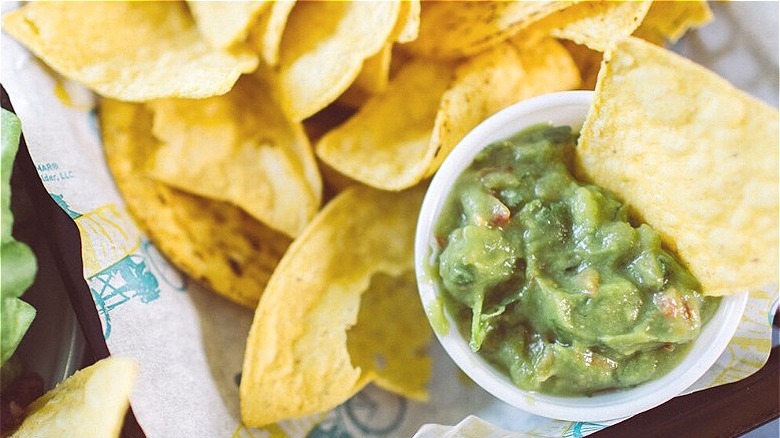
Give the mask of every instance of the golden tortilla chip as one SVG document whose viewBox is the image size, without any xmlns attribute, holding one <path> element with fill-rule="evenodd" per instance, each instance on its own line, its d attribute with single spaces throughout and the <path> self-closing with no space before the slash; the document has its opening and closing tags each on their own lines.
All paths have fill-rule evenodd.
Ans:
<svg viewBox="0 0 780 438">
<path fill-rule="evenodd" d="M 387 390 L 416 400 L 425 401 L 428 396 L 426 386 L 431 377 L 432 361 L 426 350 L 433 336 L 429 325 L 419 323 L 425 320 L 425 313 L 420 303 L 414 271 L 410 270 L 399 276 L 395 277 L 380 273 L 373 276 L 368 290 L 362 295 L 357 322 L 347 333 L 347 347 L 354 366 L 362 370 L 361 381 L 372 382 Z"/>
<path fill-rule="evenodd" d="M 152 132 L 160 144 L 151 158 L 148 167 L 150 176 L 173 187 L 208 198 L 232 203 L 272 228 L 293 237 L 299 234 L 320 207 L 322 185 L 312 151 L 301 124 L 287 120 L 274 96 L 272 80 L 262 81 L 254 75 L 242 77 L 228 94 L 199 100 L 179 99 L 156 100 L 147 104 L 153 115 Z"/>
<path fill-rule="evenodd" d="M 381 50 L 364 61 L 361 71 L 352 85 L 373 94 L 383 92 L 387 87 L 389 80 L 389 75 L 393 43 L 386 43 Z"/>
<path fill-rule="evenodd" d="M 340 173 L 370 186 L 386 190 L 400 190 L 413 186 L 436 171 L 444 159 L 465 134 L 488 116 L 517 101 L 543 93 L 574 88 L 579 84 L 578 71 L 570 56 L 560 44 L 551 39 L 544 39 L 528 48 L 521 49 L 507 42 L 459 64 L 454 72 L 450 64 L 426 60 L 415 60 L 403 67 L 384 94 L 368 101 L 353 118 L 326 134 L 315 146 L 316 156 Z"/>
<path fill-rule="evenodd" d="M 340 173 L 371 186 L 388 190 L 400 190 L 414 185 L 424 177 L 435 152 L 429 148 L 431 134 L 441 98 L 449 83 L 452 69 L 451 64 L 419 59 L 407 63 L 391 81 L 386 92 L 369 99 L 351 119 L 327 133 L 315 146 L 315 152 L 320 159 Z"/>
<path fill-rule="evenodd" d="M 287 112 L 294 120 L 299 121 L 312 115 L 332 102 L 349 87 L 359 73 L 364 60 L 380 51 L 389 37 L 398 17 L 400 6 L 399 1 L 366 2 L 360 1 L 344 2 L 298 2 L 289 17 L 281 42 L 278 69 L 283 102 Z"/>
<path fill-rule="evenodd" d="M 301 236 L 296 239 L 274 273 L 257 308 L 248 338 L 240 388 L 242 421 L 247 425 L 258 426 L 328 410 L 347 400 L 367 381 L 360 376 L 373 371 L 356 368 L 347 347 L 349 330 L 358 320 L 362 297 L 373 283 L 382 285 L 370 293 L 382 294 L 393 289 L 375 276 L 380 273 L 396 278 L 413 269 L 413 244 L 417 213 L 424 193 L 424 188 L 398 193 L 381 192 L 363 187 L 352 187 L 343 192 L 324 207 Z M 389 370 L 398 370 L 396 361 L 415 356 L 419 346 L 417 340 L 407 345 L 415 352 L 395 354 L 396 343 L 377 338 L 374 342 L 387 346 L 389 350 L 381 348 Z M 418 329 L 429 330 L 420 322 Z M 379 329 L 370 329 L 365 333 L 374 333 Z"/>
<path fill-rule="evenodd" d="M 249 39 L 251 44 L 255 46 L 261 55 L 262 59 L 270 66 L 277 66 L 279 58 L 279 51 L 283 32 L 290 14 L 295 4 L 295 0 L 275 0 L 271 5 L 260 17 L 255 27 L 251 30 Z"/>
<path fill-rule="evenodd" d="M 410 1 L 402 1 L 398 20 L 388 40 L 380 51 L 365 60 L 358 76 L 350 86 L 336 101 L 340 104 L 352 108 L 359 108 L 374 94 L 385 92 L 389 82 L 391 66 L 394 53 L 394 46 L 396 42 L 408 42 L 416 39 L 419 30 L 420 14 L 420 1 Z"/>
<path fill-rule="evenodd" d="M 592 90 L 595 88 L 597 77 L 598 76 L 603 58 L 603 53 L 598 51 L 593 50 L 584 45 L 580 45 L 568 40 L 562 40 L 561 43 L 571 56 L 580 72 L 581 82 L 579 89 L 588 90 Z"/>
<path fill-rule="evenodd" d="M 340 95 L 336 101 L 337 104 L 350 108 L 360 108 L 372 95 L 384 92 L 389 84 L 390 69 L 393 51 L 393 43 L 386 43 L 384 47 L 376 54 L 366 59 L 359 74 L 354 81 L 345 92 Z"/>
<path fill-rule="evenodd" d="M 675 43 L 689 30 L 703 25 L 711 21 L 713 17 L 712 13 L 706 1 L 702 0 L 691 0 L 687 1 L 654 1 L 643 21 L 633 35 L 644 39 L 658 45 L 662 45 L 666 42 Z"/>
<path fill-rule="evenodd" d="M 436 151 L 434 158 L 428 168 L 427 175 L 433 174 L 440 166 L 444 159 L 467 133 L 492 114 L 514 103 L 535 96 L 551 92 L 571 89 L 579 86 L 580 80 L 577 68 L 568 52 L 556 40 L 546 38 L 528 47 L 518 47 L 512 44 L 504 44 L 470 59 L 456 68 L 454 81 L 443 95 L 433 130 L 429 148 Z"/>
<path fill-rule="evenodd" d="M 142 105 L 103 99 L 100 109 L 100 122 L 107 162 L 129 210 L 144 231 L 164 255 L 193 279 L 206 285 L 218 293 L 241 305 L 254 308 L 266 283 L 291 241 L 288 237 L 265 226 L 235 206 L 188 194 L 151 179 L 145 174 L 146 158 L 154 154 L 159 145 L 152 135 L 152 114 Z"/>
<path fill-rule="evenodd" d="M 417 39 L 402 46 L 413 55 L 445 59 L 450 59 L 474 55 L 495 45 L 516 34 L 533 23 L 552 13 L 571 6 L 574 2 L 556 1 L 477 1 L 473 2 L 423 2 L 421 13 L 419 33 Z"/>
<path fill-rule="evenodd" d="M 84 85 L 102 95 L 125 101 L 142 101 L 158 98 L 177 97 L 200 98 L 223 94 L 229 90 L 241 74 L 254 70 L 259 62 L 256 56 L 245 52 L 233 54 L 210 48 L 201 37 L 183 2 L 34 2 L 3 16 L 3 29 L 59 73 Z"/>
<path fill-rule="evenodd" d="M 604 51 L 616 41 L 632 34 L 642 21 L 651 5 L 652 1 L 612 1 L 598 2 L 586 1 L 555 13 L 534 25 L 549 29 L 549 35 L 557 38 L 570 40 L 598 51 Z"/>
<path fill-rule="evenodd" d="M 596 88 L 596 97 L 581 134 L 578 150 L 579 165 L 587 178 L 618 195 L 633 208 L 641 219 L 656 229 L 666 245 L 676 252 L 699 280 L 706 295 L 723 295 L 766 286 L 778 282 L 778 143 L 778 110 L 743 93 L 710 71 L 678 55 L 631 36 L 605 55 L 606 61 Z"/>
<path fill-rule="evenodd" d="M 109 357 L 75 373 L 29 405 L 26 419 L 12 436 L 17 438 L 62 437 L 119 437 L 129 403 L 129 398 L 138 374 L 138 364 L 131 359 L 118 357 Z"/>
<path fill-rule="evenodd" d="M 200 32 L 208 43 L 215 48 L 226 49 L 235 44 L 246 40 L 249 30 L 256 21 L 259 15 L 263 13 L 271 3 L 265 0 L 241 1 L 207 1 L 187 0 L 187 4 Z"/>
<path fill-rule="evenodd" d="M 406 43 L 414 40 L 418 37 L 419 31 L 420 21 L 421 5 L 419 0 L 402 0 L 399 17 L 391 34 L 390 40 L 401 43 Z"/>
<path fill-rule="evenodd" d="M 363 105 L 371 95 L 384 92 L 388 86 L 394 45 L 395 42 L 407 42 L 415 39 L 419 30 L 420 10 L 420 1 L 402 1 L 398 20 L 387 42 L 379 52 L 366 59 L 358 76 L 350 86 L 337 100 L 341 104 L 353 108 L 357 108 Z"/>
</svg>

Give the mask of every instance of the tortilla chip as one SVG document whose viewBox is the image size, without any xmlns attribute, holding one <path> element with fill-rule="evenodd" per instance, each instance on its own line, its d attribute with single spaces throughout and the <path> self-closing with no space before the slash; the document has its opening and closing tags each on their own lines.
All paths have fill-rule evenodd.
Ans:
<svg viewBox="0 0 780 438">
<path fill-rule="evenodd" d="M 547 34 L 554 37 L 573 41 L 578 44 L 584 45 L 594 50 L 603 52 L 616 41 L 632 34 L 642 21 L 651 5 L 652 1 L 632 1 L 628 2 L 618 1 L 595 2 L 587 1 L 578 4 L 549 16 L 532 26 L 547 29 Z"/>
<path fill-rule="evenodd" d="M 418 59 L 407 63 L 391 81 L 386 92 L 369 99 L 351 119 L 327 133 L 315 146 L 315 152 L 320 159 L 342 174 L 371 186 L 387 190 L 400 190 L 414 185 L 424 177 L 435 152 L 429 148 L 431 134 L 441 98 L 449 83 L 452 69 L 448 63 Z"/>
<path fill-rule="evenodd" d="M 628 202 L 641 219 L 656 229 L 667 246 L 677 253 L 698 279 L 706 295 L 723 295 L 761 287 L 778 282 L 778 143 L 778 110 L 743 93 L 710 71 L 678 55 L 639 39 L 631 37 L 619 43 L 613 52 L 608 52 L 596 90 L 596 97 L 581 134 L 578 150 L 579 165 L 585 176 Z"/>
<path fill-rule="evenodd" d="M 397 21 L 389 39 L 396 42 L 403 43 L 409 42 L 414 40 L 418 37 L 419 31 L 420 21 L 421 5 L 419 0 L 402 0 L 401 5 L 398 21 Z"/>
<path fill-rule="evenodd" d="M 243 76 L 228 94 L 199 100 L 177 99 L 156 100 L 147 104 L 154 116 L 152 132 L 160 144 L 149 162 L 149 174 L 156 179 L 178 189 L 208 198 L 232 203 L 272 228 L 293 237 L 299 234 L 320 207 L 322 185 L 310 145 L 301 124 L 288 121 L 273 95 L 273 84 L 270 80 L 262 81 L 255 76 Z"/>
<path fill-rule="evenodd" d="M 360 73 L 353 84 L 369 93 L 379 93 L 384 91 L 387 87 L 389 80 L 390 63 L 392 54 L 392 43 L 386 43 L 379 52 L 365 60 Z"/>
<path fill-rule="evenodd" d="M 265 63 L 270 66 L 277 66 L 279 58 L 279 52 L 282 36 L 290 14 L 295 4 L 295 0 L 275 0 L 272 4 L 260 17 L 256 25 L 250 32 L 249 42 L 256 47 Z"/>
<path fill-rule="evenodd" d="M 393 55 L 393 47 L 395 42 L 407 42 L 416 38 L 419 27 L 419 21 L 420 5 L 419 1 L 402 1 L 398 20 L 387 42 L 379 52 L 366 59 L 358 76 L 350 86 L 338 99 L 338 103 L 351 108 L 359 108 L 374 94 L 381 93 L 385 91 L 389 82 L 391 62 Z"/>
<path fill-rule="evenodd" d="M 593 50 L 584 45 L 580 45 L 568 40 L 562 40 L 561 42 L 564 47 L 568 51 L 578 68 L 581 79 L 581 83 L 578 89 L 589 90 L 594 90 L 603 58 L 603 53 L 598 51 Z"/>
<path fill-rule="evenodd" d="M 200 98 L 223 94 L 230 89 L 241 73 L 248 73 L 256 68 L 258 61 L 257 56 L 244 52 L 234 54 L 210 48 L 202 39 L 188 12 L 185 4 L 177 2 L 34 2 L 3 16 L 3 29 L 59 73 L 82 84 L 102 95 L 125 101 L 142 101 L 158 98 L 179 97 Z"/>
<path fill-rule="evenodd" d="M 213 47 L 220 49 L 226 49 L 235 44 L 246 40 L 250 27 L 255 23 L 259 15 L 263 13 L 269 6 L 270 2 L 264 0 L 242 1 L 205 1 L 187 0 L 187 4 L 200 32 L 208 43 Z"/>
<path fill-rule="evenodd" d="M 129 403 L 129 398 L 138 373 L 138 364 L 131 359 L 118 357 L 109 357 L 79 371 L 30 404 L 25 420 L 13 435 L 18 438 L 59 437 L 119 437 Z"/>
<path fill-rule="evenodd" d="M 240 390 L 242 419 L 246 425 L 259 426 L 328 410 L 342 403 L 359 390 L 367 381 L 360 376 L 371 371 L 356 368 L 347 347 L 349 330 L 358 320 L 362 296 L 371 286 L 371 281 L 379 272 L 395 278 L 413 269 L 413 245 L 416 217 L 424 192 L 424 188 L 398 193 L 379 192 L 362 186 L 348 189 L 326 205 L 300 237 L 295 240 L 272 277 L 257 308 L 247 342 Z M 416 354 L 403 353 L 396 357 L 393 350 L 383 349 L 389 370 L 404 366 L 394 362 Z M 407 346 L 416 352 L 418 348 L 415 341 Z M 371 293 L 387 292 L 384 286 Z M 384 344 L 384 339 L 374 339 L 377 344 Z M 427 330 L 421 322 L 416 328 Z M 369 329 L 369 334 L 379 329 Z"/>
<path fill-rule="evenodd" d="M 400 6 L 398 1 L 367 2 L 352 1 L 348 2 L 299 2 L 292 10 L 282 37 L 278 70 L 284 106 L 293 120 L 299 121 L 317 112 L 332 102 L 349 87 L 359 73 L 364 60 L 380 51 L 388 38 L 398 17 Z"/>
<path fill-rule="evenodd" d="M 361 380 L 368 382 L 373 381 L 380 387 L 416 400 L 425 401 L 428 396 L 426 386 L 431 377 L 432 361 L 426 350 L 432 338 L 432 332 L 429 325 L 419 323 L 425 320 L 425 313 L 420 303 L 414 271 L 410 270 L 397 277 L 381 274 L 375 274 L 367 291 L 362 296 L 357 322 L 347 333 L 347 347 L 354 366 L 362 370 Z"/>
<path fill-rule="evenodd" d="M 444 159 L 465 134 L 488 116 L 517 101 L 543 93 L 574 88 L 579 84 L 579 75 L 571 57 L 560 44 L 551 39 L 545 39 L 529 48 L 520 50 L 516 45 L 507 42 L 459 64 L 450 78 L 451 64 L 416 59 L 404 67 L 393 80 L 387 92 L 370 100 L 346 123 L 326 134 L 315 146 L 316 155 L 331 167 L 349 177 L 368 185 L 385 190 L 400 190 L 413 186 L 436 171 Z"/>
<path fill-rule="evenodd" d="M 251 308 L 255 307 L 266 283 L 291 241 L 288 237 L 267 227 L 232 205 L 188 194 L 151 179 L 145 174 L 146 158 L 155 153 L 159 145 L 152 135 L 152 114 L 142 105 L 105 99 L 101 102 L 100 113 L 101 129 L 108 165 L 130 212 L 158 249 L 174 264 L 195 280 L 201 282 L 232 301 Z"/>
<path fill-rule="evenodd" d="M 706 1 L 700 0 L 691 0 L 687 1 L 654 1 L 643 21 L 634 33 L 634 36 L 639 37 L 658 45 L 662 45 L 666 42 L 675 43 L 689 30 L 706 24 L 712 20 L 713 15 Z"/>
<path fill-rule="evenodd" d="M 574 2 L 554 1 L 522 1 L 518 2 L 500 1 L 477 1 L 475 2 L 423 2 L 421 13 L 419 34 L 417 39 L 403 46 L 405 50 L 415 55 L 443 59 L 451 59 L 473 55 L 490 48 L 516 34 L 526 27 L 550 14 L 570 6 Z"/>
<path fill-rule="evenodd" d="M 429 148 L 436 151 L 434 158 L 428 168 L 427 175 L 433 174 L 440 166 L 444 159 L 467 133 L 492 114 L 514 103 L 535 96 L 551 92 L 571 89 L 579 86 L 580 80 L 577 68 L 568 52 L 555 40 L 546 38 L 529 47 L 518 47 L 512 44 L 502 44 L 492 50 L 472 58 L 457 67 L 453 83 L 443 95 L 434 127 Z"/>
</svg>

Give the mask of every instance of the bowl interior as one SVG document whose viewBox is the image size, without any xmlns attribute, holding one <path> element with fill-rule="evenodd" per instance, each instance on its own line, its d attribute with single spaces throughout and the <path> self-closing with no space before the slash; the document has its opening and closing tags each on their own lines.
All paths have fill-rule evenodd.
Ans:
<svg viewBox="0 0 780 438">
<path fill-rule="evenodd" d="M 460 334 L 453 318 L 444 311 L 448 329 L 444 331 L 441 321 L 434 321 L 433 317 L 441 307 L 438 286 L 430 271 L 430 265 L 435 243 L 433 229 L 455 180 L 482 148 L 495 141 L 506 138 L 530 125 L 547 122 L 557 125 L 569 125 L 576 130 L 580 129 L 589 109 L 594 94 L 589 91 L 574 91 L 551 94 L 523 101 L 499 112 L 487 119 L 464 137 L 444 162 L 433 179 L 423 202 L 417 228 L 415 247 L 416 268 L 420 296 L 440 343 L 460 368 L 479 385 L 498 398 L 514 406 L 538 415 L 572 421 L 602 421 L 626 417 L 654 407 L 674 397 L 691 385 L 714 363 L 726 347 L 738 325 L 747 299 L 747 293 L 723 298 L 714 316 L 704 328 L 689 352 L 680 364 L 665 376 L 631 389 L 611 392 L 589 397 L 562 397 L 529 392 L 518 388 L 508 377 L 471 350 L 466 339 Z"/>
</svg>

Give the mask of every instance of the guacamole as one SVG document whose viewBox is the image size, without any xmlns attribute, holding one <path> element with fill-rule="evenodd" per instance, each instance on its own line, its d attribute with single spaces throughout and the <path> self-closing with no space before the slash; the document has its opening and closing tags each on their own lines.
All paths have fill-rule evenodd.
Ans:
<svg viewBox="0 0 780 438">
<path fill-rule="evenodd" d="M 601 188 L 578 181 L 570 171 L 577 138 L 570 127 L 541 124 L 526 129 L 505 140 L 486 146 L 457 180 L 435 229 L 437 245 L 433 269 L 444 292 L 444 306 L 455 316 L 472 349 L 506 372 L 520 388 L 556 395 L 586 395 L 607 390 L 630 387 L 661 376 L 679 362 L 717 306 L 718 299 L 702 297 L 697 280 L 662 245 L 658 234 L 645 224 L 632 224 L 627 206 Z"/>
</svg>

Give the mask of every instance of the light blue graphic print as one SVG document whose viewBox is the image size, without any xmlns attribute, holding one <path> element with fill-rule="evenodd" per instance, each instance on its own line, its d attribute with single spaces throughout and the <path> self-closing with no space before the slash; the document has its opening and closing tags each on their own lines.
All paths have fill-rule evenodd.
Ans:
<svg viewBox="0 0 780 438">
<path fill-rule="evenodd" d="M 82 213 L 78 212 L 67 203 L 63 195 L 51 193 L 52 198 L 74 221 L 79 231 L 82 247 L 82 261 L 85 277 L 104 329 L 104 338 L 108 339 L 112 330 L 112 312 L 125 303 L 135 299 L 143 303 L 149 303 L 160 297 L 160 285 L 158 279 L 164 263 L 149 242 L 140 235 L 123 210 L 112 203 L 106 204 Z M 167 275 L 162 276 L 163 280 L 175 290 L 184 290 L 186 285 L 178 272 L 173 271 Z"/>
<path fill-rule="evenodd" d="M 142 256 L 134 254 L 126 257 L 87 280 L 99 314 L 104 324 L 104 338 L 108 339 L 111 333 L 111 311 L 134 298 L 138 298 L 143 303 L 148 303 L 158 298 L 160 294 L 159 283 L 147 266 Z"/>
<path fill-rule="evenodd" d="M 606 425 L 601 424 L 597 423 L 585 422 L 575 422 L 567 432 L 562 436 L 565 438 L 581 438 L 589 434 L 594 433 L 606 427 Z"/>
<path fill-rule="evenodd" d="M 403 397 L 380 390 L 374 387 L 368 387 L 332 411 L 316 426 L 308 433 L 307 438 L 342 438 L 365 437 L 381 437 L 388 436 L 399 427 L 406 415 L 407 407 L 407 400 Z"/>
</svg>

